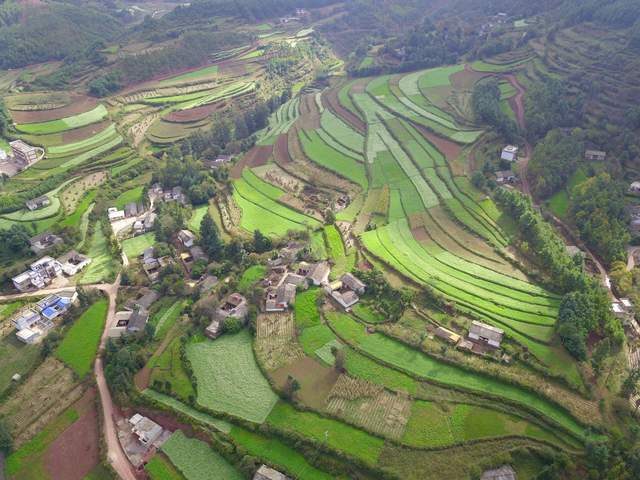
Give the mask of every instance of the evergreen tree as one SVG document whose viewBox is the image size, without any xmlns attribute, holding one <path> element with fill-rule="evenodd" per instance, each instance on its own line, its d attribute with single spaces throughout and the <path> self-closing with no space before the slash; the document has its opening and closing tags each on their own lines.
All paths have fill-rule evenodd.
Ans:
<svg viewBox="0 0 640 480">
<path fill-rule="evenodd" d="M 272 249 L 273 245 L 271 239 L 262 234 L 261 230 L 255 230 L 254 235 L 254 250 L 258 253 L 263 253 L 268 251 Z"/>
<path fill-rule="evenodd" d="M 222 241 L 220 239 L 217 226 L 209 213 L 207 213 L 203 218 L 200 225 L 200 231 L 202 242 L 202 248 L 206 251 L 210 258 L 216 260 L 220 258 L 223 247 Z"/>
</svg>

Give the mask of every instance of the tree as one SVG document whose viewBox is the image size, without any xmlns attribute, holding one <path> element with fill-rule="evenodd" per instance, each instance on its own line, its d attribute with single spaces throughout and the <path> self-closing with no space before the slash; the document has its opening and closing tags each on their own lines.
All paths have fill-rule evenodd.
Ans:
<svg viewBox="0 0 640 480">
<path fill-rule="evenodd" d="M 223 244 L 219 236 L 218 228 L 209 212 L 207 212 L 202 219 L 200 226 L 200 231 L 202 247 L 212 260 L 219 260 L 222 254 Z"/>
<path fill-rule="evenodd" d="M 26 227 L 21 224 L 13 224 L 10 228 L 6 229 L 0 230 L 0 250 L 7 255 L 22 255 L 28 251 L 30 235 Z"/>
<path fill-rule="evenodd" d="M 13 439 L 10 431 L 4 420 L 0 418 L 0 452 L 6 455 L 10 454 L 13 449 Z"/>
<path fill-rule="evenodd" d="M 325 224 L 330 225 L 334 224 L 336 220 L 335 214 L 334 214 L 333 210 L 329 209 L 327 209 L 324 214 L 325 220 Z"/>
<path fill-rule="evenodd" d="M 340 373 L 344 373 L 345 369 L 345 355 L 344 350 L 338 348 L 334 346 L 331 347 L 331 352 L 334 357 L 334 367 L 336 371 Z"/>
<path fill-rule="evenodd" d="M 300 384 L 293 376 L 289 375 L 287 378 L 284 388 L 284 394 L 287 399 L 293 399 L 295 394 L 300 388 Z"/>
<path fill-rule="evenodd" d="M 254 230 L 254 250 L 258 253 L 263 253 L 269 251 L 273 248 L 273 244 L 271 239 L 262 234 L 260 230 Z"/>
</svg>

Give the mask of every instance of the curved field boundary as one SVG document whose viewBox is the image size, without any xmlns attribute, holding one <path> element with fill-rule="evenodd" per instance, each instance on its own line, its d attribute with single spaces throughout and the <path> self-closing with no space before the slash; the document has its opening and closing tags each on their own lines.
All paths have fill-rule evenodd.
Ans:
<svg viewBox="0 0 640 480">
<path fill-rule="evenodd" d="M 118 135 L 114 124 L 112 124 L 104 130 L 93 136 L 81 141 L 58 146 L 50 147 L 47 149 L 50 156 L 67 156 L 69 155 L 83 153 L 83 151 L 92 149 L 103 143 L 107 142 Z"/>
<path fill-rule="evenodd" d="M 364 152 L 365 137 L 353 129 L 337 116 L 333 114 L 331 110 L 327 109 L 322 114 L 320 120 L 322 128 L 338 142 L 346 148 L 350 149 L 360 154 Z"/>
<path fill-rule="evenodd" d="M 84 113 L 73 116 L 51 121 L 25 124 L 16 124 L 15 127 L 18 131 L 31 134 L 49 134 L 61 132 L 84 126 L 101 121 L 106 117 L 108 113 L 104 105 L 100 104 L 92 110 Z"/>
<path fill-rule="evenodd" d="M 353 83 L 351 82 L 336 92 L 336 89 L 330 89 L 326 91 L 324 98 L 328 108 L 332 110 L 334 114 L 351 126 L 357 131 L 362 134 L 366 133 L 366 125 L 361 116 L 358 110 L 353 103 L 349 91 Z"/>
<path fill-rule="evenodd" d="M 587 434 L 586 430 L 572 415 L 559 405 L 555 404 L 533 392 L 477 372 L 470 372 L 454 365 L 445 363 L 379 333 L 367 334 L 364 327 L 346 315 L 335 315 L 327 314 L 327 322 L 336 335 L 344 342 L 383 364 L 388 365 L 410 375 L 439 384 L 477 393 L 495 398 L 502 398 L 526 410 L 535 412 L 550 420 L 578 439 L 584 440 Z"/>
<path fill-rule="evenodd" d="M 305 155 L 312 161 L 353 182 L 360 186 L 363 190 L 367 190 L 368 186 L 368 182 L 363 165 L 352 158 L 347 156 L 332 148 L 323 141 L 315 131 L 299 130 L 298 137 Z"/>
<path fill-rule="evenodd" d="M 328 131 L 323 128 L 314 130 L 318 135 L 328 146 L 341 153 L 347 156 L 352 158 L 360 163 L 364 163 L 363 155 L 352 150 L 336 140 Z"/>
</svg>

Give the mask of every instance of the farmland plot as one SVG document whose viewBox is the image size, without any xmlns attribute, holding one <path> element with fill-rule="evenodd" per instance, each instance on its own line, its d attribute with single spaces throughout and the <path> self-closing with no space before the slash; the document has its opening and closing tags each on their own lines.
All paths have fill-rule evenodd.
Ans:
<svg viewBox="0 0 640 480">
<path fill-rule="evenodd" d="M 161 450 L 184 476 L 188 480 L 215 480 L 219 479 L 232 480 L 243 480 L 242 475 L 222 457 L 203 441 L 186 437 L 179 429 L 171 435 L 171 437 L 162 445 Z"/>
<path fill-rule="evenodd" d="M 108 113 L 104 105 L 100 104 L 92 110 L 76 115 L 55 120 L 37 123 L 21 124 L 16 124 L 16 129 L 22 132 L 32 134 L 49 134 L 61 132 L 72 129 L 81 127 L 98 122 L 105 118 Z"/>
<path fill-rule="evenodd" d="M 261 364 L 268 370 L 274 370 L 303 357 L 304 353 L 295 338 L 295 324 L 292 313 L 288 312 L 281 312 L 268 314 L 259 314 L 257 318 L 255 348 L 256 354 Z"/>
<path fill-rule="evenodd" d="M 247 330 L 233 335 L 225 335 L 214 341 L 207 340 L 195 343 L 190 343 L 187 347 L 187 356 L 191 363 L 197 380 L 197 402 L 210 410 L 224 412 L 257 423 L 263 422 L 277 401 L 277 397 L 264 377 L 255 360 L 251 344 L 252 338 Z"/>
</svg>

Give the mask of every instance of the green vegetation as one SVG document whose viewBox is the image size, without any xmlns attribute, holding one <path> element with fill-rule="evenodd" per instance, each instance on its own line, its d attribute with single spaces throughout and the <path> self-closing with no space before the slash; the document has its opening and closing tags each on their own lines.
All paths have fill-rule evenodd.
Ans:
<svg viewBox="0 0 640 480">
<path fill-rule="evenodd" d="M 106 319 L 108 305 L 107 300 L 99 300 L 89 307 L 73 324 L 66 334 L 56 351 L 56 356 L 74 370 L 80 378 L 85 377 L 90 371 L 97 352 Z"/>
<path fill-rule="evenodd" d="M 143 186 L 139 186 L 132 189 L 126 191 L 121 194 L 116 198 L 114 202 L 114 206 L 119 209 L 123 209 L 127 204 L 132 203 L 139 203 L 142 199 Z"/>
<path fill-rule="evenodd" d="M 347 272 L 349 272 L 355 267 L 356 256 L 353 251 L 347 254 L 340 233 L 335 225 L 329 225 L 325 227 L 324 232 L 328 247 L 328 252 L 330 257 L 334 263 L 331 274 L 335 277 Z"/>
<path fill-rule="evenodd" d="M 318 310 L 317 301 L 323 294 L 322 290 L 318 288 L 310 288 L 310 289 L 297 294 L 294 309 L 295 320 L 296 324 L 299 328 L 305 328 L 315 326 L 320 324 L 320 314 Z"/>
<path fill-rule="evenodd" d="M 277 400 L 277 396 L 272 391 L 257 364 L 252 349 L 252 336 L 247 330 L 235 334 L 227 334 L 214 341 L 206 340 L 187 344 L 186 352 L 197 381 L 197 400 L 199 404 L 214 411 L 224 412 L 257 423 L 263 423 Z"/>
<path fill-rule="evenodd" d="M 144 234 L 129 238 L 122 242 L 122 248 L 127 257 L 131 260 L 135 259 L 143 253 L 147 248 L 152 247 L 155 243 L 155 235 L 152 231 Z"/>
<path fill-rule="evenodd" d="M 92 110 L 84 113 L 60 119 L 45 122 L 16 125 L 16 129 L 24 133 L 33 134 L 49 134 L 56 133 L 85 126 L 94 123 L 98 122 L 106 117 L 108 113 L 104 106 L 100 104 Z"/>
<path fill-rule="evenodd" d="M 188 480 L 207 480 L 213 478 L 222 478 L 230 480 L 242 480 L 242 475 L 222 457 L 208 445 L 200 440 L 188 438 L 179 429 L 162 445 L 161 450 L 184 476 Z"/>
<path fill-rule="evenodd" d="M 251 287 L 259 280 L 263 278 L 267 272 L 267 266 L 259 264 L 250 267 L 244 271 L 238 283 L 238 289 L 241 291 L 247 291 Z"/>
<path fill-rule="evenodd" d="M 304 480 L 329 480 L 334 477 L 323 472 L 310 465 L 302 455 L 279 440 L 271 437 L 266 437 L 254 432 L 244 429 L 240 427 L 234 426 L 230 433 L 233 440 L 247 451 L 249 455 L 263 459 L 276 468 L 280 467 L 289 472 L 294 474 L 297 479 Z"/>
<path fill-rule="evenodd" d="M 99 223 L 94 230 L 93 236 L 91 240 L 88 255 L 93 260 L 86 268 L 84 273 L 80 281 L 81 284 L 92 284 L 110 280 L 115 274 L 117 266 L 111 254 L 110 247 L 108 240 Z"/>
<path fill-rule="evenodd" d="M 11 333 L 0 339 L 0 394 L 4 393 L 7 388 L 11 385 L 13 375 L 17 373 L 23 375 L 30 371 L 33 366 L 35 366 L 40 359 L 40 348 L 36 345 L 27 345 L 18 340 L 15 335 Z"/>
<path fill-rule="evenodd" d="M 158 453 L 144 466 L 145 473 L 146 472 L 152 480 L 184 480 L 185 478 L 170 462 L 164 454 Z"/>
<path fill-rule="evenodd" d="M 175 338 L 159 356 L 152 358 L 149 362 L 148 366 L 151 370 L 150 384 L 158 388 L 162 388 L 167 389 L 167 385 L 172 393 L 187 402 L 191 398 L 195 398 L 196 394 L 190 379 L 183 365 L 180 353 L 181 342 L 179 338 Z"/>
<path fill-rule="evenodd" d="M 160 309 L 150 318 L 149 323 L 154 326 L 155 330 L 154 334 L 154 338 L 163 338 L 166 334 L 174 325 L 183 309 L 189 302 L 187 299 L 179 299 L 175 300 L 171 298 L 167 298 L 166 300 L 171 300 L 172 303 L 168 304 L 168 307 Z"/>
</svg>

